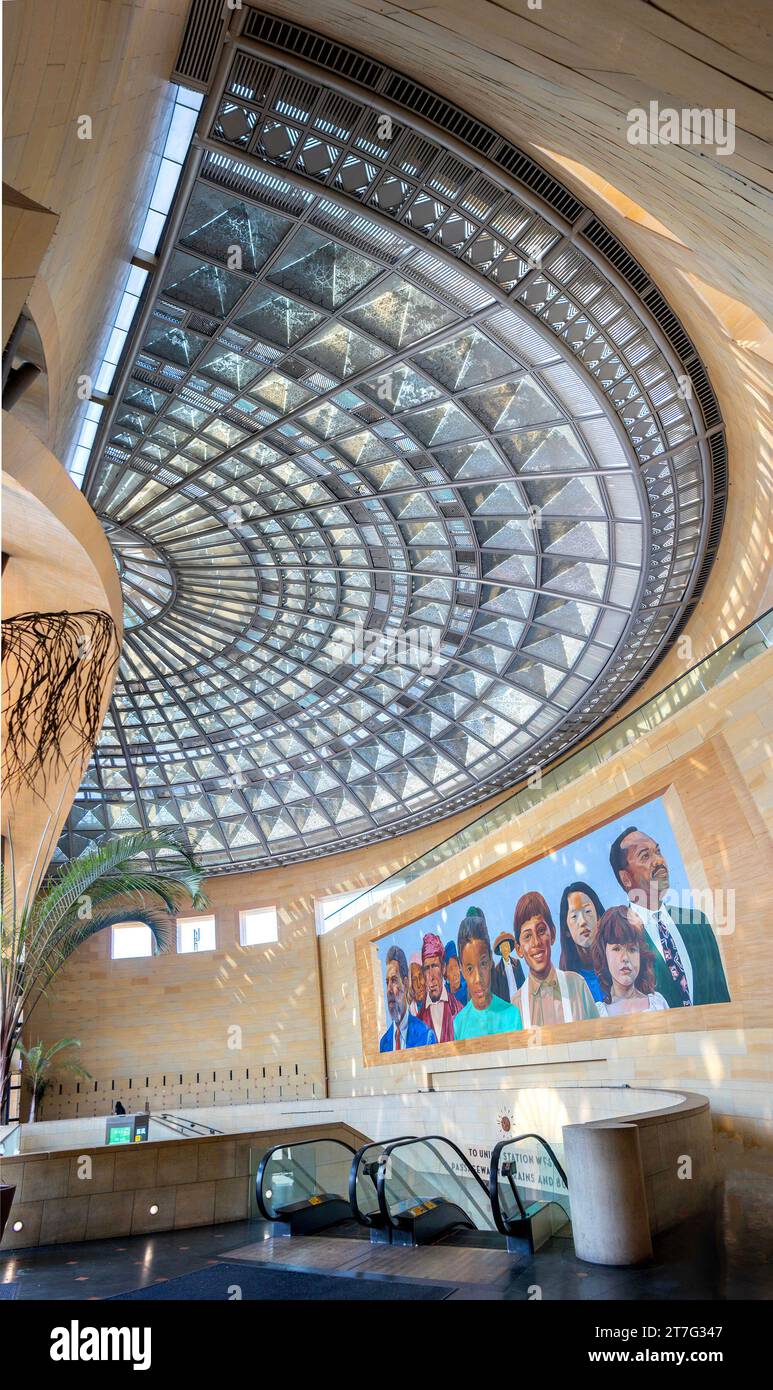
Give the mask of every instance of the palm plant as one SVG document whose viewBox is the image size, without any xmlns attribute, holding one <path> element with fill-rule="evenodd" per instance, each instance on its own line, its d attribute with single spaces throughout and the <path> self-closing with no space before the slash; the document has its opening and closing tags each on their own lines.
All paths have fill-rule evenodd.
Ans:
<svg viewBox="0 0 773 1390">
<path fill-rule="evenodd" d="M 2 863 L 0 949 L 0 1118 L 7 1113 L 13 1056 L 37 1006 L 68 959 L 81 944 L 97 933 L 127 921 L 140 921 L 150 928 L 156 953 L 168 949 L 169 918 L 187 897 L 196 908 L 207 905 L 201 890 L 203 872 L 184 845 L 164 832 L 144 830 L 102 841 L 43 879 L 52 847 L 50 835 L 43 836 L 25 893 L 20 897 L 17 889 L 12 840 L 9 836 L 7 862 Z"/>
<path fill-rule="evenodd" d="M 23 1043 L 18 1043 L 18 1050 L 27 1069 L 27 1079 L 31 1093 L 31 1098 L 28 1122 L 33 1123 L 45 1092 L 53 1082 L 48 1074 L 54 1057 L 64 1049 L 81 1046 L 80 1039 L 66 1038 L 46 1048 L 41 1040 L 29 1047 L 25 1047 Z M 91 1074 L 76 1062 L 68 1060 L 58 1063 L 59 1069 L 67 1071 L 83 1079 L 90 1079 Z"/>
</svg>

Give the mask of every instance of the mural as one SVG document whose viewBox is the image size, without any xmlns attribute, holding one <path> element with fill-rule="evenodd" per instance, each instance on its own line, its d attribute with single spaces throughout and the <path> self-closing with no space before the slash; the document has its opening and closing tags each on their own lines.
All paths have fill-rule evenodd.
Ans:
<svg viewBox="0 0 773 1390">
<path fill-rule="evenodd" d="M 379 940 L 377 947 L 382 974 L 387 1026 L 378 1043 L 382 1053 L 625 1014 L 729 1002 L 730 995 L 712 921 L 694 905 L 702 896 L 691 891 L 675 836 L 661 799 L 656 799 L 549 855 Z"/>
</svg>

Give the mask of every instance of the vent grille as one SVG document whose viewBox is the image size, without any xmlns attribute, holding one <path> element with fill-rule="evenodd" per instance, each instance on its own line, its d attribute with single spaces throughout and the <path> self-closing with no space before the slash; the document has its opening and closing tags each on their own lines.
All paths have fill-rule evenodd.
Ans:
<svg viewBox="0 0 773 1390">
<path fill-rule="evenodd" d="M 583 230 L 582 235 L 594 245 L 614 267 L 617 271 L 636 291 L 642 298 L 651 285 L 649 277 L 641 266 L 599 219 L 594 218 Z"/>
<path fill-rule="evenodd" d="M 361 85 L 374 88 L 385 73 L 383 65 L 337 43 L 270 16 L 251 10 L 243 31 L 245 35 L 290 52 L 338 72 Z"/>
<path fill-rule="evenodd" d="M 528 156 L 511 144 L 506 143 L 494 161 L 502 168 L 534 192 L 572 224 L 578 220 L 585 210 L 583 205 L 565 188 L 546 171 L 534 163 Z"/>
<path fill-rule="evenodd" d="M 172 77 L 187 85 L 206 90 L 211 80 L 214 67 L 218 58 L 225 30 L 224 0 L 192 0 L 180 50 Z"/>
</svg>

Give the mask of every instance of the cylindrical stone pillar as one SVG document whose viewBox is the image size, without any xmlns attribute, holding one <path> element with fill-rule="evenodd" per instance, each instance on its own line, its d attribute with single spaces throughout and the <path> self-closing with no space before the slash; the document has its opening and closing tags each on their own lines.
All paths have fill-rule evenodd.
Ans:
<svg viewBox="0 0 773 1390">
<path fill-rule="evenodd" d="M 568 1125 L 563 1129 L 574 1244 L 578 1258 L 592 1263 L 619 1266 L 640 1264 L 652 1257 L 651 1233 L 637 1126 L 631 1124 L 610 1122 L 597 1125 Z"/>
</svg>

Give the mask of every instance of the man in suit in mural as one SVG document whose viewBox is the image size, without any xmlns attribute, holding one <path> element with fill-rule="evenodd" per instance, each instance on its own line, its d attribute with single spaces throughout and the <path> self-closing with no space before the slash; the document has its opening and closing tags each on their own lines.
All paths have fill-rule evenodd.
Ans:
<svg viewBox="0 0 773 1390">
<path fill-rule="evenodd" d="M 670 1008 L 730 1001 L 730 996 L 719 950 L 710 922 L 701 911 L 666 906 L 663 901 L 669 887 L 669 871 L 663 852 L 651 836 L 633 826 L 626 829 L 613 843 L 610 850 L 610 864 L 634 911 L 641 921 L 647 938 L 655 954 L 655 990 L 664 997 Z"/>
<path fill-rule="evenodd" d="M 462 1003 L 448 992 L 443 976 L 444 958 L 444 948 L 440 936 L 429 932 L 423 939 L 421 956 L 427 991 L 426 1004 L 420 1016 L 423 1023 L 433 1032 L 440 1043 L 454 1041 L 453 1019 L 462 1009 Z"/>
<path fill-rule="evenodd" d="M 379 1052 L 399 1051 L 409 1048 L 434 1044 L 437 1040 L 433 1031 L 420 1019 L 411 1014 L 408 1007 L 409 973 L 405 954 L 400 947 L 392 945 L 386 954 L 386 995 L 391 1024 L 380 1040 Z"/>
</svg>

